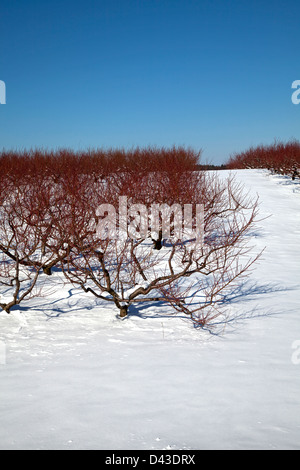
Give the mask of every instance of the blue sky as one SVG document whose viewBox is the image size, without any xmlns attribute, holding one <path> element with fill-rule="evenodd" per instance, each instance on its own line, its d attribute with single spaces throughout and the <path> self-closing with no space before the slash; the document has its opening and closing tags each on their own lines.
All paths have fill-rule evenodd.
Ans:
<svg viewBox="0 0 300 470">
<path fill-rule="evenodd" d="M 0 148 L 15 149 L 38 147 L 50 148 L 65 147 L 80 149 L 91 147 L 127 147 L 152 145 L 161 146 L 183 145 L 203 150 L 203 160 L 216 164 L 225 162 L 231 153 L 262 143 L 272 143 L 275 138 L 281 140 L 300 139 L 300 106 L 291 104 L 292 82 L 300 79 L 299 47 L 300 43 L 300 0 L 275 1 L 151 0 L 0 0 L 0 79 L 6 82 L 6 105 L 0 105 Z"/>
</svg>

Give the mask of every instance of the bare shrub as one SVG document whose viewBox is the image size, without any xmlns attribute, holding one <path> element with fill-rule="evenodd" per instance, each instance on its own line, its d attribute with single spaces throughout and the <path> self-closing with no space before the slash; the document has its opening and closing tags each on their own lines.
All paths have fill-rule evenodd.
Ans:
<svg viewBox="0 0 300 470">
<path fill-rule="evenodd" d="M 143 302 L 164 302 L 187 315 L 195 325 L 203 327 L 211 323 L 218 316 L 222 314 L 219 307 L 220 300 L 233 283 L 246 273 L 257 257 L 250 258 L 247 238 L 257 216 L 258 202 L 249 200 L 244 194 L 241 187 L 231 178 L 221 182 L 214 174 L 208 175 L 201 174 L 197 180 L 198 186 L 193 188 L 193 202 L 204 205 L 204 218 L 203 223 L 204 243 L 198 243 L 196 239 L 178 239 L 171 230 L 169 236 L 160 250 L 155 250 L 152 242 L 139 227 L 135 227 L 134 236 L 122 232 L 122 237 L 99 239 L 96 230 L 87 231 L 85 227 L 91 227 L 95 221 L 92 212 L 86 217 L 82 230 L 71 230 L 72 250 L 67 257 L 68 264 L 63 265 L 66 278 L 84 290 L 107 302 L 113 302 L 123 317 L 127 315 L 131 305 Z M 138 201 L 138 191 L 133 197 Z M 126 221 L 130 229 L 130 219 Z"/>
</svg>

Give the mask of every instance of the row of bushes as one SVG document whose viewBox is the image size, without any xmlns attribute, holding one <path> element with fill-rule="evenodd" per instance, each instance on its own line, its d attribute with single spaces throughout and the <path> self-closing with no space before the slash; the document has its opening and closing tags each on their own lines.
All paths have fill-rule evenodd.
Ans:
<svg viewBox="0 0 300 470">
<path fill-rule="evenodd" d="M 143 148 L 138 147 L 131 150 L 119 149 L 98 149 L 82 151 L 76 151 L 69 149 L 47 150 L 39 149 L 19 151 L 5 151 L 0 152 L 0 159 L 1 173 L 14 179 L 22 177 L 45 175 L 55 179 L 63 177 L 76 169 L 76 173 L 94 175 L 97 177 L 120 171 L 133 171 L 136 173 L 150 171 L 159 171 L 173 173 L 196 169 L 202 152 L 191 149 L 186 149 L 182 147 L 162 148 L 151 147 Z"/>
<path fill-rule="evenodd" d="M 300 176 L 300 142 L 295 140 L 285 143 L 277 141 L 273 144 L 256 146 L 242 152 L 234 153 L 224 165 L 204 164 L 200 162 L 201 152 L 181 147 L 163 148 L 150 147 L 144 148 L 135 148 L 130 150 L 120 149 L 95 149 L 77 152 L 69 149 L 47 150 L 40 149 L 20 151 L 0 151 L 0 167 L 2 180 L 13 182 L 23 178 L 36 178 L 41 175 L 46 176 L 55 182 L 62 178 L 66 179 L 72 173 L 92 176 L 96 179 L 105 177 L 110 174 L 131 173 L 140 174 L 150 172 L 161 172 L 171 175 L 198 170 L 247 169 L 267 169 L 275 173 L 289 175 L 294 179 Z"/>
<path fill-rule="evenodd" d="M 232 154 L 226 166 L 230 169 L 241 169 L 245 168 L 256 169 L 254 168 L 263 169 L 267 169 L 273 173 L 287 175 L 294 179 L 300 176 L 300 142 L 296 141 L 292 141 L 287 143 L 279 142 L 269 145 L 261 145 L 256 147 L 252 147 L 244 152 Z"/>
</svg>

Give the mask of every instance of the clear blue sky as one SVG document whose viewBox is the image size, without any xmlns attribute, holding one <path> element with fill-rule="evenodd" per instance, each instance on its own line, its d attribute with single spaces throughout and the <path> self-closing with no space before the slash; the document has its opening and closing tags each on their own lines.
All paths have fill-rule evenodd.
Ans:
<svg viewBox="0 0 300 470">
<path fill-rule="evenodd" d="M 82 149 L 89 147 L 125 147 L 154 145 L 159 146 L 184 145 L 203 149 L 203 159 L 215 163 L 223 163 L 231 153 L 262 143 L 272 143 L 275 138 L 285 140 L 292 138 L 300 139 L 300 106 L 291 104 L 292 82 L 300 79 L 300 0 L 273 1 L 259 0 L 214 1 L 184 0 L 0 0 L 0 79 L 6 82 L 7 105 L 0 105 L 0 148 L 63 147 Z"/>
</svg>

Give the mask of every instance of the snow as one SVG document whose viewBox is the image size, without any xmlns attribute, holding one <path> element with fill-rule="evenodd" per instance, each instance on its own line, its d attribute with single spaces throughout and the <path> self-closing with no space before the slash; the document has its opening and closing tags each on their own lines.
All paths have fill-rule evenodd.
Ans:
<svg viewBox="0 0 300 470">
<path fill-rule="evenodd" d="M 175 449 L 300 449 L 300 356 L 295 348 L 300 349 L 300 243 L 300 185 L 285 177 L 273 176 L 262 170 L 237 170 L 237 177 L 253 195 L 259 194 L 261 220 L 251 236 L 251 242 L 257 252 L 266 247 L 263 255 L 247 280 L 225 300 L 231 321 L 221 326 L 217 335 L 194 327 L 178 315 L 168 316 L 166 306 L 142 304 L 122 321 L 113 307 L 64 283 L 58 271 L 46 279 L 50 289 L 45 297 L 32 299 L 10 313 L 0 312 L 0 449 L 95 449 L 118 450 L 145 449 L 150 450 Z"/>
</svg>

